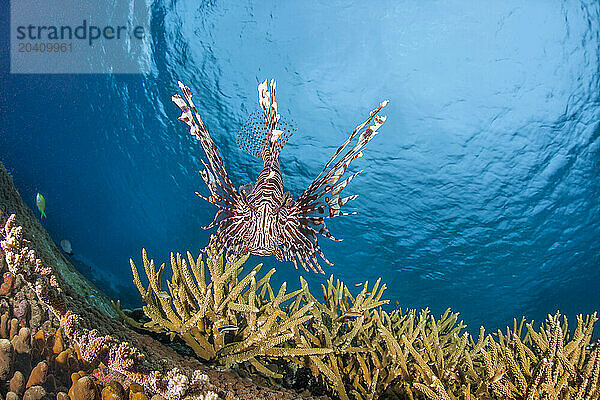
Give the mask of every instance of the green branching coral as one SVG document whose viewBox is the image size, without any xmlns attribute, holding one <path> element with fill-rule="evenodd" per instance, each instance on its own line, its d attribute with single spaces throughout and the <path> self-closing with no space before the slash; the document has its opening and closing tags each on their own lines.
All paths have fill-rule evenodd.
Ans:
<svg viewBox="0 0 600 400">
<path fill-rule="evenodd" d="M 150 321 L 142 325 L 120 312 L 126 321 L 137 327 L 181 338 L 203 359 L 228 366 L 247 361 L 259 372 L 275 379 L 282 376 L 266 367 L 270 360 L 277 358 L 309 369 L 341 400 L 399 399 L 468 400 L 472 399 L 559 400 L 590 400 L 600 398 L 600 349 L 591 342 L 593 328 L 598 319 L 596 315 L 577 317 L 577 326 L 573 332 L 569 332 L 567 319 L 557 314 L 549 316 L 539 329 L 522 319 L 511 327 L 490 336 L 481 328 L 477 341 L 469 335 L 457 314 L 448 310 L 437 319 L 426 310 L 386 311 L 381 307 L 389 302 L 381 297 L 386 288 L 378 279 L 371 288 L 366 281 L 356 295 L 342 282 L 331 277 L 322 288 L 322 299 L 316 298 L 310 291 L 307 282 L 300 276 L 300 289 L 288 293 L 284 282 L 276 292 L 269 284 L 275 268 L 260 277 L 261 263 L 244 275 L 242 267 L 248 256 L 226 259 L 215 257 L 210 245 L 205 258 L 171 254 L 172 275 L 163 291 L 161 281 L 165 263 L 159 267 L 142 252 L 142 260 L 149 285 L 143 285 L 134 262 L 130 261 L 135 284 L 145 304 L 143 309 Z"/>
<path fill-rule="evenodd" d="M 347 386 L 356 393 L 355 398 L 373 398 L 376 393 L 379 371 L 374 364 L 368 364 L 366 357 L 373 351 L 372 334 L 370 329 L 375 323 L 373 310 L 390 301 L 381 299 L 386 286 L 377 281 L 369 293 L 367 281 L 355 298 L 344 283 L 338 280 L 334 284 L 332 275 L 327 282 L 327 287 L 322 284 L 323 302 L 319 302 L 310 292 L 306 281 L 300 277 L 302 294 L 298 298 L 305 302 L 314 304 L 310 311 L 313 317 L 305 324 L 299 327 L 295 342 L 305 344 L 311 347 L 332 349 L 327 355 L 312 355 L 306 359 L 291 359 L 302 366 L 307 363 L 315 375 L 321 374 L 342 400 L 348 399 Z"/>
<path fill-rule="evenodd" d="M 600 373 L 600 351 L 590 344 L 594 324 L 597 320 L 596 314 L 587 317 L 577 316 L 578 325 L 571 337 L 568 331 L 568 324 L 566 318 L 561 321 L 559 313 L 549 316 L 539 331 L 523 319 L 519 323 L 515 320 L 512 329 L 508 328 L 505 333 L 499 331 L 494 335 L 486 335 L 482 327 L 477 343 L 466 333 L 458 337 L 457 332 L 442 334 L 434 328 L 429 335 L 419 335 L 422 347 L 411 345 L 409 335 L 403 335 L 402 339 L 410 355 L 406 362 L 407 368 L 393 385 L 392 392 L 401 398 L 423 398 L 436 400 L 459 399 L 517 399 L 521 400 L 546 399 L 598 399 L 600 395 L 598 384 Z"/>
<path fill-rule="evenodd" d="M 145 272 L 149 282 L 147 288 L 142 284 L 135 263 L 130 260 L 135 285 L 145 303 L 144 312 L 150 319 L 143 327 L 154 332 L 167 333 L 172 339 L 177 336 L 184 340 L 198 356 L 207 361 L 216 361 L 227 366 L 247 360 L 263 373 L 273 377 L 281 377 L 266 368 L 259 360 L 259 356 L 279 356 L 297 354 L 322 354 L 328 351 L 306 347 L 292 350 L 280 346 L 292 338 L 296 329 L 312 317 L 308 312 L 313 303 L 308 303 L 289 312 L 283 310 L 281 305 L 298 296 L 300 290 L 286 294 L 286 283 L 282 283 L 276 295 L 270 284 L 270 279 L 276 269 L 271 270 L 261 278 L 256 277 L 263 264 L 258 265 L 246 275 L 241 277 L 244 263 L 248 257 L 231 258 L 223 263 L 223 256 L 212 257 L 213 249 L 209 247 L 205 263 L 201 255 L 195 260 L 188 251 L 186 260 L 179 254 L 171 255 L 172 279 L 166 281 L 167 291 L 162 290 L 161 279 L 165 263 L 157 269 L 153 260 L 149 260 L 144 249 L 142 255 Z"/>
<path fill-rule="evenodd" d="M 513 329 L 507 329 L 505 333 L 498 331 L 495 338 L 489 334 L 486 343 L 473 357 L 473 361 L 480 366 L 478 373 L 472 375 L 478 388 L 476 392 L 481 398 L 523 399 L 600 399 L 600 391 L 598 384 L 600 369 L 600 351 L 596 349 L 589 351 L 594 323 L 598 320 L 596 313 L 584 319 L 581 315 L 577 317 L 577 326 L 572 336 L 569 332 L 567 319 L 557 314 L 549 315 L 539 331 L 534 328 L 533 323 L 526 323 L 523 318 L 518 325 L 515 319 Z M 523 336 L 523 325 L 528 329 Z"/>
<path fill-rule="evenodd" d="M 404 314 L 399 310 L 395 310 L 389 315 L 383 311 L 378 313 L 378 329 L 384 342 L 376 349 L 375 355 L 385 367 L 386 375 L 383 383 L 382 389 L 394 384 L 395 391 L 409 398 L 417 398 L 420 393 L 431 398 L 433 393 L 442 393 L 449 387 L 458 386 L 459 365 L 464 358 L 464 352 L 468 342 L 468 336 L 466 332 L 460 333 L 465 327 L 462 321 L 458 322 L 458 313 L 452 313 L 449 309 L 437 320 L 425 309 L 418 313 L 414 310 L 410 310 Z"/>
</svg>

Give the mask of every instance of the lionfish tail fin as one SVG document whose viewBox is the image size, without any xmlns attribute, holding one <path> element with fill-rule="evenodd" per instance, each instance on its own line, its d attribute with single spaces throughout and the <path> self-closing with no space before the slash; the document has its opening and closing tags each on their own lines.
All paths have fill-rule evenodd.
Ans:
<svg viewBox="0 0 600 400">
<path fill-rule="evenodd" d="M 242 125 L 238 131 L 236 136 L 236 140 L 242 150 L 251 155 L 262 159 L 267 154 L 270 156 L 277 156 L 281 151 L 285 144 L 296 130 L 293 124 L 282 120 L 275 99 L 275 94 L 276 84 L 275 80 L 271 80 L 268 85 L 265 79 L 258 87 L 260 109 L 250 114 L 248 118 Z"/>
<path fill-rule="evenodd" d="M 252 156 L 262 158 L 262 152 L 267 144 L 267 138 L 268 136 L 263 111 L 258 109 L 250 114 L 247 120 L 240 127 L 235 137 L 236 142 L 243 151 Z M 271 151 L 278 155 L 287 141 L 293 134 L 297 130 L 293 124 L 280 119 L 277 126 L 277 130 L 282 131 Z"/>
</svg>

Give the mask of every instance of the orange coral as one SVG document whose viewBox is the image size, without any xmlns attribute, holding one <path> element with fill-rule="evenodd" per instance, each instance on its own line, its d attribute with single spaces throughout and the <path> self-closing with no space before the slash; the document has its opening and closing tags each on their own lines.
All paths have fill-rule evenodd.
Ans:
<svg viewBox="0 0 600 400">
<path fill-rule="evenodd" d="M 10 272 L 5 272 L 3 278 L 3 282 L 0 286 L 0 296 L 7 296 L 11 294 L 11 291 L 14 278 L 14 274 Z"/>
<path fill-rule="evenodd" d="M 14 274 L 20 274 L 27 285 L 34 290 L 39 300 L 43 302 L 58 319 L 66 337 L 79 347 L 79 354 L 85 362 L 103 362 L 112 370 L 118 372 L 148 388 L 151 392 L 158 393 L 169 400 L 178 400 L 184 397 L 194 399 L 216 398 L 208 381 L 208 377 L 199 371 L 189 371 L 187 374 L 175 367 L 165 374 L 157 370 L 153 370 L 143 363 L 144 357 L 140 351 L 126 342 L 121 342 L 107 335 L 101 335 L 95 330 L 87 330 L 81 323 L 81 317 L 68 309 L 62 288 L 55 284 L 59 281 L 52 273 L 52 269 L 44 265 L 23 235 L 23 227 L 16 225 L 16 217 L 13 213 L 4 221 L 0 221 L 1 243 L 9 270 Z M 18 320 L 12 319 L 10 329 L 11 335 L 16 335 L 16 327 L 12 324 Z M 86 379 L 79 385 L 84 389 L 89 389 Z"/>
</svg>

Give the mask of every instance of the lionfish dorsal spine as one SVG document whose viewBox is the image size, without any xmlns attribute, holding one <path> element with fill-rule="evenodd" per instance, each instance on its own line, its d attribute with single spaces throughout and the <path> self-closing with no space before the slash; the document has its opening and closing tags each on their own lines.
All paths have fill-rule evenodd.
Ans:
<svg viewBox="0 0 600 400">
<path fill-rule="evenodd" d="M 267 86 L 267 80 L 258 85 L 259 103 L 263 112 L 264 122 L 266 127 L 263 148 L 261 152 L 262 157 L 268 156 L 275 157 L 279 154 L 285 143 L 279 140 L 284 132 L 284 131 L 277 128 L 281 117 L 278 111 L 278 107 L 275 98 L 276 82 L 272 79 Z"/>
<path fill-rule="evenodd" d="M 258 97 L 260 108 L 250 114 L 247 119 L 241 126 L 236 135 L 235 140 L 243 151 L 258 158 L 266 159 L 272 159 L 278 156 L 286 143 L 296 130 L 293 124 L 282 119 L 278 111 L 278 105 L 275 99 L 275 94 L 276 84 L 274 80 L 269 82 L 266 80 L 258 85 Z"/>
<path fill-rule="evenodd" d="M 267 79 L 258 86 L 259 99 L 259 103 L 263 111 L 265 119 L 266 126 L 268 130 L 272 130 L 276 129 L 280 116 L 277 111 L 277 103 L 275 100 L 275 94 L 276 84 L 275 80 L 271 80 L 270 84 L 267 86 Z"/>
</svg>

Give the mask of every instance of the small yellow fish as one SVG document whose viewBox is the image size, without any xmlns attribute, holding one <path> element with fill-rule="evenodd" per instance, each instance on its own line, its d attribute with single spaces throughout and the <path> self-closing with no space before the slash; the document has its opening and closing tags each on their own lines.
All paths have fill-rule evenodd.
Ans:
<svg viewBox="0 0 600 400">
<path fill-rule="evenodd" d="M 493 384 L 496 383 L 502 379 L 504 375 L 504 371 L 499 371 L 491 378 L 490 382 Z"/>
<path fill-rule="evenodd" d="M 46 218 L 45 211 L 45 199 L 41 193 L 40 195 L 39 191 L 36 196 L 36 204 L 38 209 L 41 213 L 41 218 Z"/>
</svg>

